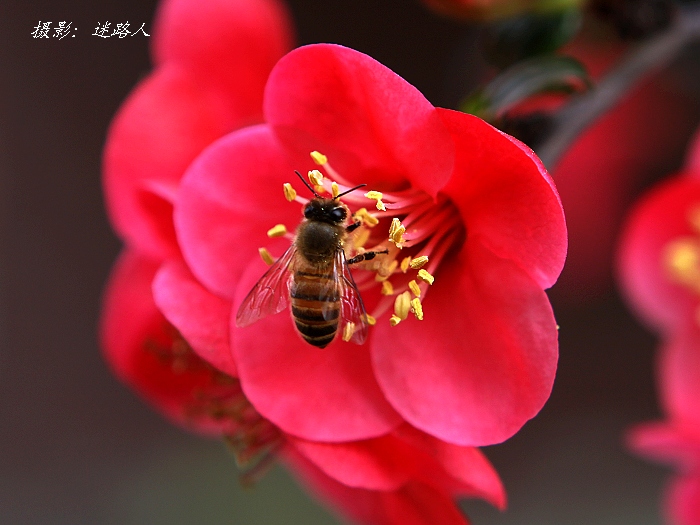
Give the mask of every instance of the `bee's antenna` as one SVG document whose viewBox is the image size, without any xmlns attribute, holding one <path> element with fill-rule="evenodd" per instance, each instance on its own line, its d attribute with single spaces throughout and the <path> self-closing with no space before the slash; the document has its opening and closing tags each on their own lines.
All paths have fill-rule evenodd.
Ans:
<svg viewBox="0 0 700 525">
<path fill-rule="evenodd" d="M 321 194 L 320 196 L 314 189 L 303 177 L 300 173 L 299 171 L 295 170 L 295 172 L 299 177 L 304 184 L 317 198 L 321 198 Z"/>
<path fill-rule="evenodd" d="M 341 193 L 335 197 L 334 196 L 334 200 L 339 198 L 351 192 L 363 187 L 367 186 L 367 184 L 361 184 L 357 186 L 349 189 Z"/>
</svg>

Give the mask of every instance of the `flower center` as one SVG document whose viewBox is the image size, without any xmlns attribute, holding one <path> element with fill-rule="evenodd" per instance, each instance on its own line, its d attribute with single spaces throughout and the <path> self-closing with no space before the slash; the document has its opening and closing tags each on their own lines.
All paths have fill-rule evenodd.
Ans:
<svg viewBox="0 0 700 525">
<path fill-rule="evenodd" d="M 239 380 L 218 370 L 202 359 L 193 351 L 191 347 L 172 325 L 167 324 L 165 328 L 166 338 L 157 341 L 150 339 L 144 345 L 145 351 L 156 358 L 159 366 L 166 372 L 182 380 L 181 390 L 183 397 L 178 400 L 182 405 L 186 419 L 192 422 L 193 426 L 214 426 L 220 430 L 242 472 L 241 479 L 244 483 L 254 482 L 267 471 L 274 458 L 274 454 L 282 443 L 282 434 L 272 423 L 262 417 L 245 397 Z"/>
<path fill-rule="evenodd" d="M 700 206 L 690 209 L 687 217 L 688 223 L 695 234 L 678 237 L 669 242 L 662 251 L 662 267 L 668 279 L 674 283 L 682 285 L 696 295 L 700 296 Z M 696 313 L 696 319 L 700 324 L 700 306 Z"/>
<path fill-rule="evenodd" d="M 465 233 L 463 222 L 455 206 L 444 196 L 432 197 L 422 190 L 412 188 L 391 193 L 374 191 L 349 191 L 356 186 L 332 168 L 326 156 L 312 151 L 311 156 L 320 169 L 308 172 L 309 180 L 318 195 L 329 194 L 331 199 L 342 195 L 343 204 L 353 213 L 349 225 L 358 224 L 348 235 L 343 246 L 347 260 L 360 259 L 363 253 L 379 252 L 376 256 L 352 265 L 354 279 L 359 290 L 364 293 L 376 287 L 382 296 L 369 310 L 367 318 L 369 324 L 374 325 L 380 317 L 388 315 L 390 324 L 395 326 L 409 318 L 411 312 L 417 320 L 423 320 L 424 316 L 422 301 L 433 284 L 440 263 L 449 251 L 463 241 Z M 309 200 L 298 195 L 290 183 L 283 185 L 286 200 L 307 204 Z M 293 238 L 284 225 L 278 225 L 268 231 L 269 237 L 284 236 Z M 270 265 L 274 260 L 266 249 L 260 248 L 261 256 Z"/>
</svg>

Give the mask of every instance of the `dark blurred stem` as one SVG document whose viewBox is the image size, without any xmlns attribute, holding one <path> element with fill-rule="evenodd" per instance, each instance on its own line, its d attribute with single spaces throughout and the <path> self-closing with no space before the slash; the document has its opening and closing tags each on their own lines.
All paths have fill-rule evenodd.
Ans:
<svg viewBox="0 0 700 525">
<path fill-rule="evenodd" d="M 574 99 L 555 116 L 550 136 L 537 148 L 537 152 L 547 169 L 552 170 L 568 147 L 586 128 L 613 106 L 642 78 L 660 69 L 676 56 L 689 42 L 700 38 L 700 2 L 692 5 L 679 8 L 674 23 L 661 33 L 657 34 L 628 52 L 615 69 L 599 82 L 594 89 Z"/>
</svg>

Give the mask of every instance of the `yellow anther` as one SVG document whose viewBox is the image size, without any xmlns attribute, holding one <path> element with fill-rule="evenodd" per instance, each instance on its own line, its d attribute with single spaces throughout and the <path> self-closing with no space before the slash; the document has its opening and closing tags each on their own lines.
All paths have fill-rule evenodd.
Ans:
<svg viewBox="0 0 700 525">
<path fill-rule="evenodd" d="M 392 218 L 392 221 L 390 225 L 389 232 L 389 239 L 391 239 L 397 230 L 401 225 L 400 219 L 396 218 Z"/>
<path fill-rule="evenodd" d="M 366 208 L 361 208 L 355 212 L 354 217 L 356 220 L 360 220 L 363 224 L 369 227 L 375 227 L 379 222 L 379 220 L 368 212 Z"/>
<path fill-rule="evenodd" d="M 391 326 L 394 327 L 398 325 L 401 321 L 401 320 L 402 319 L 395 315 L 392 315 L 389 320 Z"/>
<path fill-rule="evenodd" d="M 326 190 L 324 186 L 320 185 L 315 185 L 314 188 L 315 192 L 319 194 L 322 194 L 326 192 Z"/>
<path fill-rule="evenodd" d="M 423 319 L 423 312 L 422 305 L 419 298 L 415 297 L 412 301 L 411 299 L 411 309 L 417 319 L 422 321 Z"/>
<path fill-rule="evenodd" d="M 284 189 L 284 194 L 286 199 L 290 202 L 294 201 L 297 196 L 297 193 L 291 185 L 290 183 L 285 183 L 283 187 Z"/>
<path fill-rule="evenodd" d="M 394 307 L 394 314 L 402 320 L 404 320 L 407 318 L 411 308 L 411 302 L 410 293 L 406 291 L 396 296 Z"/>
<path fill-rule="evenodd" d="M 327 157 L 321 153 L 317 151 L 311 151 L 310 155 L 312 159 L 316 164 L 321 166 L 326 164 L 327 162 Z"/>
<path fill-rule="evenodd" d="M 268 230 L 267 235 L 269 238 L 281 237 L 287 234 L 287 230 L 284 224 L 278 224 Z"/>
<path fill-rule="evenodd" d="M 430 273 L 423 269 L 420 269 L 418 273 L 418 278 L 427 283 L 430 285 L 432 285 L 434 281 L 434 277 Z"/>
<path fill-rule="evenodd" d="M 382 201 L 383 195 L 382 193 L 377 191 L 372 190 L 364 194 L 367 198 L 371 199 L 376 201 L 376 206 L 378 210 L 382 211 L 386 211 L 386 207 Z"/>
<path fill-rule="evenodd" d="M 694 238 L 681 238 L 667 245 L 663 254 L 663 262 L 670 279 L 676 282 L 690 287 L 695 290 L 700 290 L 700 245 Z"/>
<path fill-rule="evenodd" d="M 411 291 L 416 297 L 420 297 L 421 293 L 421 291 L 416 281 L 415 280 L 411 280 L 408 284 L 408 286 Z"/>
<path fill-rule="evenodd" d="M 371 326 L 377 325 L 376 324 L 376 318 L 369 314 L 365 314 L 365 316 L 367 323 Z"/>
<path fill-rule="evenodd" d="M 312 170 L 308 172 L 308 177 L 311 183 L 315 186 L 322 186 L 323 184 L 323 179 L 324 179 L 323 175 L 320 171 L 316 170 Z"/>
<path fill-rule="evenodd" d="M 387 280 L 386 280 L 382 282 L 382 286 L 381 293 L 384 295 L 393 295 L 394 293 L 393 285 Z"/>
<path fill-rule="evenodd" d="M 338 185 L 334 180 L 331 185 L 331 189 L 332 197 L 335 198 L 340 194 L 340 191 Z"/>
<path fill-rule="evenodd" d="M 397 218 L 393 218 L 390 226 L 389 233 L 389 240 L 395 243 L 398 248 L 402 248 L 402 245 L 405 240 L 403 238 L 403 234 L 405 233 L 406 229 Z"/>
<path fill-rule="evenodd" d="M 272 265 L 274 263 L 274 259 L 270 253 L 266 248 L 262 247 L 260 249 L 259 247 L 259 252 L 260 256 L 264 262 L 268 265 Z"/>
<path fill-rule="evenodd" d="M 410 265 L 411 268 L 416 270 L 422 268 L 429 260 L 430 259 L 426 256 L 420 256 L 411 260 Z"/>
<path fill-rule="evenodd" d="M 409 255 L 409 257 L 405 257 L 401 262 L 400 264 L 400 268 L 403 273 L 406 273 L 409 267 L 409 266 L 411 258 Z"/>
<path fill-rule="evenodd" d="M 348 322 L 345 326 L 344 328 L 342 337 L 343 341 L 348 342 L 352 337 L 354 333 L 355 329 L 355 323 L 351 322 Z"/>
</svg>

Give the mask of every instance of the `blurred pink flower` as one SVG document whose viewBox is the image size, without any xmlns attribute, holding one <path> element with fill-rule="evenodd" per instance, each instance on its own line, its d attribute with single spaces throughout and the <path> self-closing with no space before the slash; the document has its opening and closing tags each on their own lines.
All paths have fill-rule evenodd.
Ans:
<svg viewBox="0 0 700 525">
<path fill-rule="evenodd" d="M 619 256 L 620 280 L 626 297 L 644 321 L 656 330 L 662 337 L 657 373 L 661 402 L 667 419 L 662 422 L 641 425 L 630 432 L 628 442 L 632 449 L 649 458 L 674 464 L 681 474 L 671 485 L 666 496 L 667 513 L 673 522 L 682 525 L 700 525 L 700 174 L 698 160 L 700 135 L 690 150 L 686 166 L 680 174 L 656 186 L 636 205 L 629 218 L 622 238 Z"/>
</svg>

